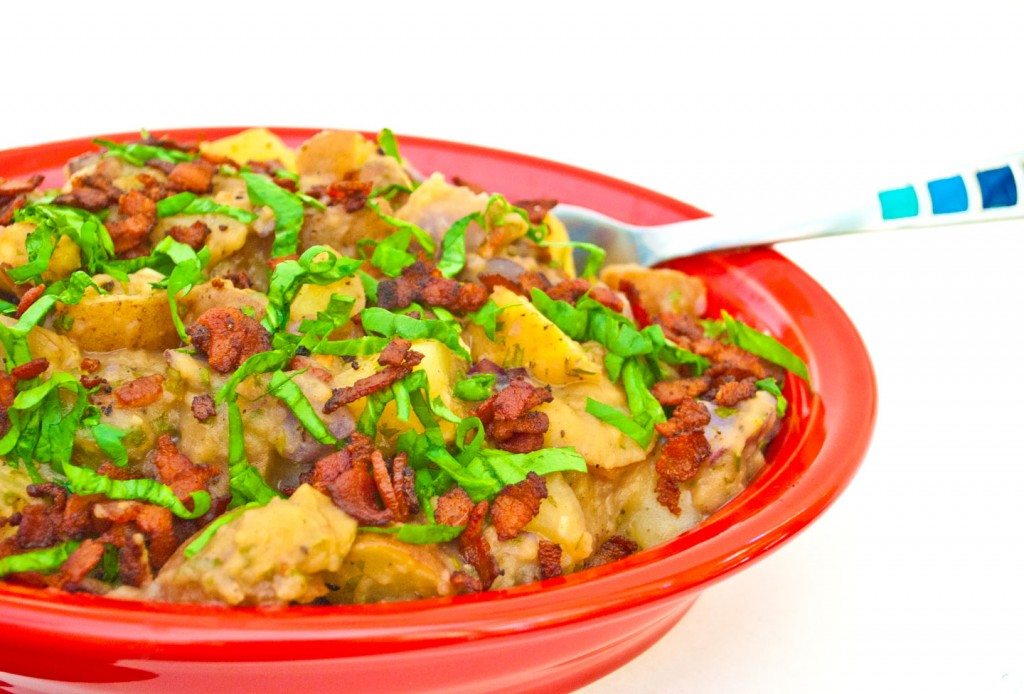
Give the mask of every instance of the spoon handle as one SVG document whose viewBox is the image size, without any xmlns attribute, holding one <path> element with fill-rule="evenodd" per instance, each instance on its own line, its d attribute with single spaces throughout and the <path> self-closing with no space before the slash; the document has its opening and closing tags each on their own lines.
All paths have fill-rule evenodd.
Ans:
<svg viewBox="0 0 1024 694">
<path fill-rule="evenodd" d="M 772 221 L 761 215 L 724 215 L 691 222 L 681 222 L 638 230 L 639 254 L 645 264 L 653 264 L 677 257 L 706 251 L 860 232 L 968 223 L 1024 217 L 1024 154 L 1016 154 L 1000 160 L 993 166 L 968 170 L 959 174 L 916 182 L 878 192 L 876 199 L 860 207 L 829 215 Z"/>
</svg>

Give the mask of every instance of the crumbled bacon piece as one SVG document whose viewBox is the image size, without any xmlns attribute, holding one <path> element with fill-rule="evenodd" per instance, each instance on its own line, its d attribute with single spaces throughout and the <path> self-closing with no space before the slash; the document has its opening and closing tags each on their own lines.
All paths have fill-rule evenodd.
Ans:
<svg viewBox="0 0 1024 694">
<path fill-rule="evenodd" d="M 165 186 L 160 180 L 155 177 L 145 173 L 139 173 L 136 178 L 142 186 L 138 191 L 155 202 L 167 197 L 168 192 Z"/>
<path fill-rule="evenodd" d="M 693 377 L 655 383 L 651 391 L 660 404 L 667 406 L 673 406 L 678 405 L 684 401 L 700 396 L 712 386 L 709 379 L 705 377 Z"/>
<path fill-rule="evenodd" d="M 88 535 L 102 533 L 107 524 L 96 521 L 91 510 L 104 497 L 97 495 L 68 495 L 64 488 L 53 483 L 31 484 L 25 489 L 31 498 L 50 500 L 31 503 L 22 508 L 15 540 L 20 548 L 25 549 L 48 547 L 62 541 L 82 539 Z"/>
<path fill-rule="evenodd" d="M 524 480 L 516 484 L 508 485 L 495 497 L 491 509 L 491 519 L 499 538 L 507 541 L 519 534 L 522 530 L 539 512 L 541 502 L 548 494 L 545 479 L 531 471 Z"/>
<path fill-rule="evenodd" d="M 44 373 L 50 366 L 48 358 L 38 357 L 12 368 L 11 375 L 18 380 L 30 380 Z"/>
<path fill-rule="evenodd" d="M 472 192 L 478 194 L 488 192 L 483 187 L 473 182 L 456 175 L 451 178 L 454 185 L 467 188 Z"/>
<path fill-rule="evenodd" d="M 25 178 L 5 180 L 0 179 L 0 197 L 24 194 L 34 191 L 42 182 L 45 176 L 37 174 Z"/>
<path fill-rule="evenodd" d="M 82 374 L 79 379 L 80 383 L 86 388 L 92 389 L 107 383 L 107 380 L 104 378 Z"/>
<path fill-rule="evenodd" d="M 11 375 L 0 371 L 0 436 L 6 434 L 10 427 L 10 421 L 8 412 L 16 396 L 16 392 L 17 380 Z"/>
<path fill-rule="evenodd" d="M 484 525 L 488 510 L 488 501 L 481 501 L 474 506 L 467 520 L 466 526 L 459 538 L 459 549 L 464 560 L 476 569 L 481 585 L 482 590 L 489 588 L 493 582 L 500 574 L 497 563 L 490 551 L 490 545 L 483 536 Z"/>
<path fill-rule="evenodd" d="M 437 268 L 424 262 L 417 262 L 405 269 L 399 278 L 381 280 L 378 285 L 378 306 L 391 310 L 402 309 L 415 302 L 441 307 L 457 313 L 463 313 L 478 310 L 487 301 L 488 291 L 484 286 L 470 283 L 464 283 L 443 277 Z"/>
<path fill-rule="evenodd" d="M 548 430 L 549 422 L 547 415 L 541 412 L 528 412 L 533 408 L 543 403 L 550 402 L 553 398 L 550 388 L 536 387 L 521 379 L 517 379 L 510 382 L 508 386 L 483 402 L 474 412 L 484 424 L 487 435 L 496 442 L 497 447 L 511 452 L 526 453 L 543 447 L 544 433 Z"/>
<path fill-rule="evenodd" d="M 215 167 L 211 164 L 202 160 L 178 163 L 168 175 L 168 181 L 175 189 L 201 194 L 208 193 L 211 188 Z"/>
<path fill-rule="evenodd" d="M 110 522 L 120 527 L 133 526 L 149 538 L 147 558 L 154 568 L 160 568 L 173 554 L 179 543 L 173 527 L 173 516 L 169 510 L 161 506 L 134 501 L 110 501 L 96 504 L 93 510 L 96 517 Z M 117 538 L 116 530 L 112 534 Z"/>
<path fill-rule="evenodd" d="M 210 367 L 219 373 L 231 373 L 247 359 L 253 355 L 270 349 L 270 337 L 266 329 L 257 321 L 233 307 L 215 307 L 205 311 L 187 331 L 192 343 L 199 352 L 207 356 Z"/>
<path fill-rule="evenodd" d="M 32 287 L 25 292 L 20 299 L 15 312 L 15 317 L 20 317 L 45 293 L 46 285 L 40 284 Z"/>
<path fill-rule="evenodd" d="M 540 539 L 538 550 L 538 563 L 540 570 L 541 578 L 546 579 L 561 576 L 563 572 L 561 563 L 562 553 L 562 549 L 560 545 L 545 539 Z"/>
<path fill-rule="evenodd" d="M 334 412 L 342 406 L 378 391 L 383 390 L 410 374 L 414 366 L 422 360 L 423 354 L 410 349 L 411 343 L 397 337 L 382 353 L 379 362 L 385 367 L 379 371 L 358 381 L 351 386 L 332 389 L 332 394 L 323 407 L 323 413 L 328 414 Z M 396 348 L 392 347 L 396 342 L 400 346 Z"/>
<path fill-rule="evenodd" d="M 601 544 L 601 545 L 588 559 L 585 564 L 586 568 L 591 568 L 607 564 L 624 558 L 635 553 L 638 549 L 638 545 L 633 541 L 620 535 L 614 535 Z"/>
<path fill-rule="evenodd" d="M 407 464 L 407 454 L 402 453 L 395 457 L 390 471 L 381 453 L 375 450 L 371 455 L 371 467 L 374 480 L 380 497 L 383 501 L 385 506 L 391 513 L 393 522 L 404 522 L 414 513 L 418 511 L 418 503 L 414 487 L 414 472 Z"/>
<path fill-rule="evenodd" d="M 192 397 L 191 405 L 191 412 L 197 421 L 204 422 L 215 416 L 216 416 L 216 407 L 214 399 L 210 394 L 203 394 Z"/>
<path fill-rule="evenodd" d="M 372 181 L 342 180 L 334 182 L 327 186 L 318 186 L 310 190 L 310 195 L 317 197 L 329 205 L 341 205 L 348 213 L 353 213 L 363 209 L 373 188 Z"/>
<path fill-rule="evenodd" d="M 543 223 L 544 219 L 549 211 L 557 205 L 559 201 L 552 199 L 529 199 L 518 201 L 512 204 L 523 209 L 527 212 L 531 224 L 537 225 Z"/>
<path fill-rule="evenodd" d="M 101 362 L 95 358 L 85 357 L 80 361 L 80 370 L 86 373 L 96 373 L 101 367 Z"/>
<path fill-rule="evenodd" d="M 187 500 L 193 492 L 205 490 L 210 479 L 214 474 L 214 470 L 208 466 L 195 464 L 186 456 L 180 452 L 170 435 L 164 434 L 158 438 L 154 462 L 158 475 L 159 481 L 171 488 L 175 495 L 182 501 Z"/>
<path fill-rule="evenodd" d="M 156 202 L 137 190 L 133 190 L 120 196 L 118 200 L 118 207 L 119 215 L 117 219 L 106 224 L 114 244 L 115 252 L 121 254 L 138 249 L 147 239 L 157 220 Z"/>
<path fill-rule="evenodd" d="M 122 193 L 112 182 L 110 173 L 102 160 L 93 173 L 75 178 L 71 181 L 72 188 L 70 192 L 59 195 L 53 202 L 56 204 L 73 206 L 95 212 L 101 210 L 116 202 Z"/>
<path fill-rule="evenodd" d="M 236 289 L 248 289 L 253 287 L 253 281 L 247 272 L 240 270 L 225 274 L 223 278 L 229 280 Z"/>
<path fill-rule="evenodd" d="M 152 581 L 152 572 L 144 535 L 134 529 L 133 525 L 127 523 L 118 525 L 105 535 L 102 539 L 118 548 L 119 579 L 123 584 L 135 587 L 143 587 Z"/>
<path fill-rule="evenodd" d="M 732 407 L 749 398 L 753 397 L 756 393 L 756 381 L 752 376 L 741 380 L 726 381 L 718 385 L 714 400 L 717 406 Z"/>
<path fill-rule="evenodd" d="M 469 375 L 481 373 L 491 374 L 495 376 L 495 386 L 496 390 L 502 390 L 515 380 L 523 380 L 527 379 L 527 372 L 525 368 L 521 367 L 501 367 L 496 363 L 486 358 L 482 358 L 467 371 Z"/>
<path fill-rule="evenodd" d="M 0 197 L 0 226 L 5 226 L 10 224 L 13 220 L 15 213 L 26 204 L 27 200 L 26 195 L 18 195 L 10 197 Z"/>
<path fill-rule="evenodd" d="M 700 467 L 710 456 L 711 450 L 702 428 L 710 422 L 710 416 L 704 406 L 691 398 L 677 405 L 670 420 L 656 425 L 657 432 L 667 437 L 655 466 L 658 477 L 656 488 L 659 502 L 676 515 L 680 514 L 678 485 L 696 475 Z"/>
<path fill-rule="evenodd" d="M 139 479 L 142 476 L 132 471 L 126 467 L 119 467 L 110 461 L 105 459 L 95 471 L 99 474 L 117 480 Z"/>
<path fill-rule="evenodd" d="M 174 240 L 189 246 L 197 251 L 201 250 L 205 243 L 211 231 L 208 225 L 198 220 L 188 226 L 177 225 L 170 228 L 167 233 Z"/>
<path fill-rule="evenodd" d="M 306 479 L 313 486 L 330 497 L 335 505 L 364 525 L 381 526 L 392 522 L 392 512 L 387 508 L 381 508 L 378 498 L 378 491 L 374 478 L 369 469 L 374 452 L 372 441 L 362 434 L 353 433 L 348 446 L 317 461 Z"/>
<path fill-rule="evenodd" d="M 456 594 L 469 594 L 482 592 L 484 589 L 480 579 L 465 572 L 461 571 L 453 571 L 449 580 Z"/>
<path fill-rule="evenodd" d="M 591 298 L 612 310 L 620 313 L 624 308 L 623 301 L 613 290 L 601 285 L 593 284 L 582 278 L 564 280 L 549 288 L 544 290 L 552 299 L 561 300 L 574 305 L 584 294 L 588 294 Z"/>
<path fill-rule="evenodd" d="M 465 526 L 474 505 L 468 494 L 462 487 L 455 486 L 438 498 L 435 513 L 436 523 L 453 526 Z"/>
<path fill-rule="evenodd" d="M 105 545 L 102 541 L 95 539 L 87 539 L 72 553 L 60 568 L 58 583 L 63 589 L 72 589 L 86 577 L 101 561 L 105 550 Z"/>
<path fill-rule="evenodd" d="M 114 395 L 119 405 L 124 408 L 142 408 L 157 402 L 163 394 L 163 385 L 165 377 L 159 374 L 152 374 L 129 381 L 114 390 Z"/>
</svg>

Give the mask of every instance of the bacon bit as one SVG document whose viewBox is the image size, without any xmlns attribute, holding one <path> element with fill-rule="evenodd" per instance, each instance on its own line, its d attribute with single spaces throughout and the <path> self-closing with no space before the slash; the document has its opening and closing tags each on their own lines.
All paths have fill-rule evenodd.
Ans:
<svg viewBox="0 0 1024 694">
<path fill-rule="evenodd" d="M 495 497 L 491 510 L 491 519 L 500 539 L 507 540 L 514 538 L 539 512 L 540 502 L 548 496 L 545 479 L 531 471 L 523 481 L 506 487 Z"/>
<path fill-rule="evenodd" d="M 553 199 L 528 199 L 519 201 L 512 203 L 517 207 L 524 209 L 528 214 L 530 223 L 535 225 L 543 223 L 544 219 L 548 212 L 558 204 L 558 201 Z"/>
<path fill-rule="evenodd" d="M 465 526 L 474 505 L 468 494 L 462 487 L 455 486 L 438 498 L 435 513 L 435 520 L 440 524 L 455 526 Z"/>
<path fill-rule="evenodd" d="M 371 467 L 374 480 L 379 494 L 386 508 L 390 511 L 395 522 L 404 522 L 414 513 L 418 511 L 418 504 L 414 488 L 414 472 L 407 466 L 407 454 L 401 453 L 394 460 L 390 472 L 381 452 L 375 450 L 371 456 Z"/>
<path fill-rule="evenodd" d="M 136 178 L 142 184 L 141 193 L 155 202 L 167 197 L 168 193 L 163 183 L 155 177 L 145 173 L 139 173 Z"/>
<path fill-rule="evenodd" d="M 341 205 L 348 213 L 354 213 L 364 208 L 366 202 L 373 188 L 372 181 L 344 180 L 334 182 L 327 186 L 315 186 L 308 193 L 329 205 Z"/>
<path fill-rule="evenodd" d="M 450 577 L 450 581 L 456 594 L 470 594 L 482 592 L 484 588 L 480 579 L 467 573 L 460 571 L 453 571 Z"/>
<path fill-rule="evenodd" d="M 26 291 L 19 301 L 16 309 L 15 316 L 19 318 L 42 296 L 46 288 L 44 284 L 39 284 L 32 287 Z"/>
<path fill-rule="evenodd" d="M 105 459 L 95 471 L 99 474 L 117 480 L 139 479 L 142 476 L 133 472 L 126 467 L 119 467 L 110 461 Z"/>
<path fill-rule="evenodd" d="M 335 505 L 364 525 L 383 526 L 392 521 L 393 515 L 389 509 L 379 507 L 377 486 L 369 468 L 375 450 L 370 438 L 358 433 L 353 433 L 346 447 L 319 460 L 304 478 L 313 486 L 330 497 Z"/>
<path fill-rule="evenodd" d="M 10 224 L 13 220 L 14 214 L 26 204 L 27 200 L 26 196 L 22 195 L 18 195 L 10 198 L 0 198 L 0 226 L 5 226 Z"/>
<path fill-rule="evenodd" d="M 182 226 L 178 225 L 170 228 L 167 233 L 171 238 L 192 248 L 193 250 L 198 251 L 204 246 L 211 232 L 208 225 L 201 221 L 197 220 L 190 226 Z"/>
<path fill-rule="evenodd" d="M 114 395 L 121 407 L 130 409 L 146 407 L 158 401 L 163 394 L 164 375 L 153 374 L 135 379 L 120 386 L 114 390 Z"/>
<path fill-rule="evenodd" d="M 544 291 L 553 299 L 565 301 L 574 305 L 584 294 L 588 294 L 592 298 L 613 311 L 620 312 L 624 309 L 624 304 L 620 297 L 612 290 L 602 285 L 593 284 L 582 278 L 564 280 Z"/>
<path fill-rule="evenodd" d="M 714 400 L 717 405 L 725 407 L 732 407 L 749 398 L 753 397 L 756 393 L 756 382 L 753 377 L 749 377 L 742 380 L 734 381 L 728 381 L 720 384 L 717 389 Z"/>
<path fill-rule="evenodd" d="M 144 535 L 134 530 L 130 523 L 116 526 L 101 539 L 118 547 L 119 579 L 123 584 L 135 587 L 143 587 L 152 581 L 152 571 L 150 566 L 149 553 L 146 547 Z"/>
<path fill-rule="evenodd" d="M 168 180 L 172 187 L 182 191 L 187 191 L 199 194 L 209 193 L 212 185 L 212 178 L 215 172 L 215 166 L 202 160 L 197 161 L 177 163 L 168 175 Z"/>
<path fill-rule="evenodd" d="M 95 358 L 86 357 L 81 360 L 80 365 L 81 371 L 88 373 L 94 373 L 100 370 L 101 366 L 101 362 Z"/>
<path fill-rule="evenodd" d="M 562 553 L 561 545 L 542 538 L 539 542 L 538 553 L 538 563 L 540 570 L 541 578 L 546 579 L 561 576 L 563 572 L 561 563 Z"/>
<path fill-rule="evenodd" d="M 614 535 L 605 541 L 591 556 L 585 563 L 585 568 L 591 568 L 604 565 L 624 558 L 637 552 L 638 548 L 637 543 L 620 535 Z"/>
<path fill-rule="evenodd" d="M 472 192 L 478 194 L 488 192 L 483 187 L 475 183 L 456 175 L 451 178 L 454 185 L 467 188 Z"/>
<path fill-rule="evenodd" d="M 367 377 L 357 381 L 351 386 L 332 389 L 332 394 L 323 407 L 323 412 L 328 415 L 343 406 L 373 393 L 388 388 L 394 383 L 409 375 L 414 367 L 423 359 L 423 354 L 410 349 L 411 343 L 400 338 L 396 338 L 383 350 L 379 361 L 385 368 Z M 394 343 L 399 343 L 400 347 L 393 348 Z M 396 349 L 401 350 L 399 357 Z"/>
<path fill-rule="evenodd" d="M 146 564 L 147 574 L 149 561 L 157 570 L 171 557 L 180 543 L 173 529 L 173 517 L 170 511 L 163 507 L 136 501 L 111 501 L 96 504 L 93 511 L 96 518 L 112 522 L 116 526 L 113 532 L 107 532 L 103 538 L 124 549 L 118 542 L 119 530 L 133 526 L 149 537 L 148 560 Z M 129 580 L 124 582 L 134 585 Z"/>
<path fill-rule="evenodd" d="M 219 373 L 231 373 L 247 359 L 253 355 L 270 349 L 270 337 L 266 329 L 257 321 L 233 307 L 216 307 L 206 310 L 187 331 L 192 343 L 199 352 L 207 356 L 210 367 Z"/>
<path fill-rule="evenodd" d="M 109 167 L 102 168 L 105 161 L 101 160 L 94 173 L 78 177 L 72 180 L 72 190 L 57 197 L 53 203 L 73 206 L 95 212 L 103 209 L 117 201 L 122 191 L 112 184 Z"/>
<path fill-rule="evenodd" d="M 104 499 L 101 495 L 69 496 L 64 488 L 53 483 L 27 485 L 26 491 L 29 496 L 36 499 L 45 498 L 51 501 L 28 504 L 22 508 L 15 539 L 19 547 L 26 549 L 48 547 L 65 540 L 80 540 L 88 535 L 102 533 L 110 525 L 94 518 L 92 510 L 96 503 Z"/>
<path fill-rule="evenodd" d="M 476 311 L 486 303 L 489 292 L 484 286 L 470 283 L 464 283 L 443 277 L 437 268 L 423 261 L 418 261 L 404 270 L 399 278 L 381 280 L 378 285 L 378 306 L 391 310 L 403 309 L 416 301 L 431 306 L 438 306 L 456 313 Z"/>
<path fill-rule="evenodd" d="M 253 282 L 249 275 L 245 271 L 239 270 L 224 275 L 224 279 L 229 280 L 236 289 L 248 289 L 253 287 Z"/>
<path fill-rule="evenodd" d="M 205 422 L 216 415 L 216 406 L 213 397 L 209 394 L 203 394 L 192 397 L 191 405 L 191 411 L 195 419 L 201 422 Z"/>
<path fill-rule="evenodd" d="M 619 282 L 618 289 L 625 295 L 633 313 L 636 323 L 641 326 L 648 326 L 651 322 L 650 316 L 643 305 L 642 297 L 638 289 L 634 283 L 624 279 Z"/>
<path fill-rule="evenodd" d="M 175 150 L 191 154 L 198 153 L 198 148 L 193 144 L 183 144 L 166 137 L 158 137 L 151 134 L 139 141 L 145 144 L 161 147 L 161 148 Z"/>
<path fill-rule="evenodd" d="M 61 567 L 57 581 L 58 585 L 66 590 L 72 589 L 86 577 L 101 561 L 105 550 L 105 543 L 96 539 L 87 539 L 71 554 Z"/>
<path fill-rule="evenodd" d="M 277 266 L 286 261 L 299 259 L 299 254 L 289 254 L 287 255 L 279 256 L 267 259 L 267 263 L 271 273 Z"/>
<path fill-rule="evenodd" d="M 473 413 L 484 423 L 486 434 L 503 450 L 519 453 L 529 452 L 543 447 L 543 434 L 548 430 L 549 420 L 545 413 L 528 411 L 541 404 L 552 401 L 553 397 L 549 387 L 536 387 L 521 379 L 517 379 L 510 382 L 508 386 L 483 402 Z"/>
<path fill-rule="evenodd" d="M 522 286 L 517 282 L 504 275 L 493 273 L 486 273 L 478 275 L 478 280 L 482 283 L 489 293 L 499 286 L 520 295 L 525 295 Z"/>
<path fill-rule="evenodd" d="M 484 525 L 488 510 L 488 501 L 481 501 L 474 506 L 467 520 L 465 529 L 459 537 L 459 545 L 460 553 L 465 561 L 476 569 L 481 585 L 481 590 L 488 589 L 496 578 L 501 574 L 496 561 L 490 551 L 490 545 L 483 536 Z"/>
<path fill-rule="evenodd" d="M 0 179 L 0 197 L 25 194 L 33 191 L 42 183 L 44 176 L 39 174 L 35 174 L 27 178 L 14 179 L 6 180 Z"/>
<path fill-rule="evenodd" d="M 186 501 L 193 492 L 205 490 L 210 479 L 215 473 L 213 469 L 206 465 L 196 465 L 186 456 L 180 452 L 170 435 L 164 434 L 158 438 L 154 464 L 157 470 L 159 481 L 171 488 L 175 495 L 182 501 Z"/>
<path fill-rule="evenodd" d="M 118 202 L 119 218 L 106 224 L 114 244 L 115 252 L 120 254 L 137 249 L 145 242 L 156 223 L 157 217 L 156 205 L 154 201 L 141 192 L 133 190 L 119 197 Z"/>
<path fill-rule="evenodd" d="M 79 379 L 80 383 L 86 388 L 91 389 L 109 382 L 104 378 L 82 374 Z"/>
<path fill-rule="evenodd" d="M 483 358 L 468 370 L 469 375 L 481 373 L 491 374 L 495 376 L 495 386 L 497 390 L 503 390 L 511 383 L 516 380 L 527 380 L 527 372 L 525 368 L 521 367 L 514 367 L 508 368 L 499 366 L 498 364 L 486 358 Z"/>
<path fill-rule="evenodd" d="M 714 380 L 727 375 L 733 378 L 724 380 L 740 380 L 751 377 L 755 380 L 771 377 L 781 381 L 785 375 L 785 370 L 733 345 L 727 344 L 705 337 L 703 330 L 693 317 L 687 314 L 664 313 L 655 318 L 655 323 L 661 325 L 667 337 L 682 347 L 707 358 L 713 363 L 706 375 Z"/>
<path fill-rule="evenodd" d="M 656 487 L 659 502 L 677 516 L 682 512 L 679 506 L 679 484 L 688 480 L 698 473 L 701 465 L 710 457 L 711 450 L 702 428 L 710 422 L 710 416 L 704 406 L 691 398 L 679 404 L 668 421 L 656 425 L 657 431 L 667 438 L 655 466 L 659 478 Z"/>
<path fill-rule="evenodd" d="M 12 405 L 16 395 L 17 380 L 11 375 L 0 371 L 0 436 L 6 434 L 10 427 L 10 420 L 8 415 L 8 411 Z"/>
<path fill-rule="evenodd" d="M 50 365 L 48 359 L 40 357 L 31 360 L 15 367 L 11 371 L 11 375 L 18 380 L 30 380 L 37 377 L 48 369 Z"/>
<path fill-rule="evenodd" d="M 702 377 L 693 377 L 670 381 L 664 381 L 655 383 L 651 390 L 652 393 L 659 403 L 665 406 L 673 406 L 678 405 L 684 401 L 698 397 L 707 391 L 711 386 L 710 378 Z"/>
</svg>

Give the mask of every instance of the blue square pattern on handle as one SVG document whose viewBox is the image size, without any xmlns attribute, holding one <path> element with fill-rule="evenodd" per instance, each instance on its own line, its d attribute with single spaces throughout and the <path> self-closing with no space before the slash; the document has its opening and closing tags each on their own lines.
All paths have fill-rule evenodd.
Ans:
<svg viewBox="0 0 1024 694">
<path fill-rule="evenodd" d="M 968 197 L 965 182 L 959 175 L 953 177 L 929 181 L 927 185 L 932 204 L 932 214 L 942 214 L 962 212 L 968 210 Z"/>
<path fill-rule="evenodd" d="M 886 220 L 913 217 L 919 215 L 919 205 L 916 193 L 912 185 L 902 188 L 883 191 L 878 193 L 882 211 L 882 218 Z"/>
<path fill-rule="evenodd" d="M 1011 169 L 1007 166 L 977 172 L 977 179 L 982 193 L 982 207 L 986 209 L 998 207 L 1009 207 L 1017 204 L 1018 196 L 1016 184 Z"/>
</svg>

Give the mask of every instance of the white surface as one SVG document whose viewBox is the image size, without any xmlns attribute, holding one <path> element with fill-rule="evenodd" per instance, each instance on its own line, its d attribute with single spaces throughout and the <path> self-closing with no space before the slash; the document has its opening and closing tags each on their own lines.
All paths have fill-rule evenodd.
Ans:
<svg viewBox="0 0 1024 694">
<path fill-rule="evenodd" d="M 81 3 L 71 10 L 16 2 L 4 9 L 5 92 L 0 148 L 104 131 L 191 125 L 252 123 L 379 128 L 485 144 L 558 159 L 641 183 L 711 210 L 787 208 L 793 195 L 840 201 L 854 191 L 901 183 L 905 174 L 944 174 L 946 165 L 1024 149 L 1024 93 L 1019 66 L 1024 9 L 1018 1 L 975 0 L 971 3 L 864 1 L 837 6 L 808 2 L 667 4 L 617 3 L 609 8 L 521 2 L 487 16 L 484 4 L 362 3 L 329 9 L 295 3 L 217 9 L 213 3 L 180 2 L 148 11 L 138 3 Z M 1023 222 L 798 243 L 780 248 L 832 292 L 860 328 L 876 363 L 881 402 L 874 443 L 853 486 L 819 522 L 775 555 L 706 593 L 679 627 L 635 662 L 590 687 L 588 692 L 1024 691 L 1024 510 L 1024 454 L 1020 377 Z"/>
</svg>

